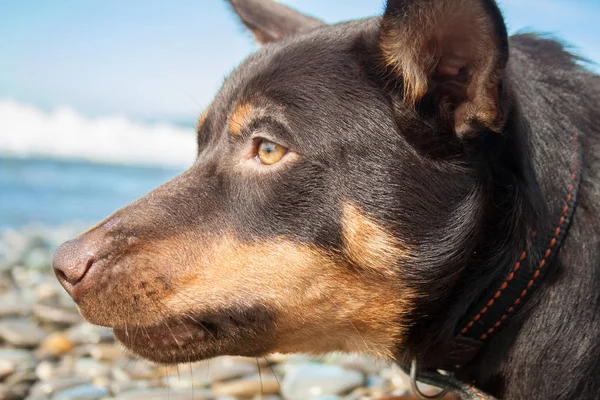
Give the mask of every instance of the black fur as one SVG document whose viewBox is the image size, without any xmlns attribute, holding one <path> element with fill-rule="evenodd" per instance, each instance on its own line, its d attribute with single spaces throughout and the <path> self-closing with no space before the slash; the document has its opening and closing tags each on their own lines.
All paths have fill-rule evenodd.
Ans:
<svg viewBox="0 0 600 400">
<path fill-rule="evenodd" d="M 584 146 L 584 167 L 578 205 L 570 231 L 549 277 L 512 322 L 491 338 L 477 358 L 459 372 L 483 390 L 504 399 L 600 399 L 600 244 L 598 239 L 600 230 L 600 77 L 584 69 L 578 59 L 565 51 L 559 43 L 533 35 L 502 36 L 503 25 L 495 1 L 483 0 L 497 25 L 502 64 L 507 61 L 498 98 L 505 123 L 500 134 L 480 127 L 468 137 L 458 136 L 436 97 L 429 93 L 414 107 L 404 102 L 402 80 L 386 64 L 379 44 L 381 17 L 326 26 L 309 19 L 306 24 L 287 9 L 275 8 L 295 21 L 292 31 L 268 23 L 270 6 L 259 0 L 266 15 L 250 14 L 242 2 L 232 1 L 246 24 L 269 44 L 248 58 L 228 78 L 206 113 L 207 117 L 198 134 L 198 160 L 187 172 L 133 205 L 113 215 L 122 225 L 110 234 L 116 249 L 131 237 L 157 239 L 173 237 L 177 232 L 234 232 L 240 241 L 251 243 L 279 236 L 339 253 L 342 243 L 342 205 L 349 200 L 384 226 L 412 250 L 411 258 L 393 267 L 398 277 L 417 294 L 407 340 L 397 345 L 396 360 L 404 363 L 415 357 L 424 365 L 436 365 L 444 358 L 457 327 L 467 310 L 503 281 L 526 244 L 526 236 L 533 229 L 543 233 L 554 226 L 556 211 L 562 208 L 573 156 L 571 137 L 577 132 Z M 238 174 L 234 167 L 238 157 L 256 132 L 302 155 L 293 166 L 271 174 Z M 247 102 L 268 110 L 237 136 L 227 134 L 227 123 L 236 105 Z M 266 23 L 271 33 L 259 31 Z"/>
</svg>

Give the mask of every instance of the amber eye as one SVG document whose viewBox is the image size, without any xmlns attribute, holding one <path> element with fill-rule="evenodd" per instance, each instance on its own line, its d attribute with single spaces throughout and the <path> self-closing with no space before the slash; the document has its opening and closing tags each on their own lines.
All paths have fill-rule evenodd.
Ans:
<svg viewBox="0 0 600 400">
<path fill-rule="evenodd" d="M 280 161 L 288 151 L 286 148 L 276 143 L 269 141 L 265 139 L 260 139 L 257 145 L 256 157 L 255 158 L 256 161 L 266 165 L 271 165 Z"/>
</svg>

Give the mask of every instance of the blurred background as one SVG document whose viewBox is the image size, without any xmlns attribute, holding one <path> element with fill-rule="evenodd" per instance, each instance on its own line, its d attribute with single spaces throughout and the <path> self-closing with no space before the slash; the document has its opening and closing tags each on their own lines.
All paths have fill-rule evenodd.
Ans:
<svg viewBox="0 0 600 400">
<path fill-rule="evenodd" d="M 128 203 L 185 169 L 193 162 L 195 151 L 194 125 L 198 116 L 211 100 L 226 75 L 247 55 L 257 48 L 252 35 L 244 30 L 223 0 L 150 0 L 22 1 L 0 0 L 0 398 L 81 398 L 178 398 L 203 398 L 217 395 L 250 398 L 256 393 L 279 393 L 281 382 L 289 398 L 348 393 L 356 398 L 406 390 L 396 368 L 365 358 L 354 358 L 337 355 L 316 359 L 277 356 L 263 360 L 227 359 L 186 367 L 178 373 L 127 358 L 113 343 L 109 332 L 83 324 L 73 305 L 48 272 L 53 250 L 62 241 Z M 585 67 L 599 72 L 600 52 L 600 3 L 596 0 L 500 0 L 511 33 L 528 30 L 550 34 L 570 45 L 573 51 L 592 62 Z M 283 2 L 328 22 L 381 14 L 384 0 L 291 0 Z"/>
</svg>

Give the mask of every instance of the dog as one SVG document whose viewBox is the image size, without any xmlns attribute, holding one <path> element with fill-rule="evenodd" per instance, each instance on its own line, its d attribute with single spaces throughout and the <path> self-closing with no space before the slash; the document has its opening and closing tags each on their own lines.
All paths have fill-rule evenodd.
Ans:
<svg viewBox="0 0 600 400">
<path fill-rule="evenodd" d="M 600 96 L 600 79 L 555 41 L 528 33 L 509 37 L 499 8 L 494 0 L 388 0 L 382 16 L 330 25 L 275 2 L 264 0 L 229 0 L 233 9 L 263 46 L 233 71 L 197 123 L 197 161 L 186 171 L 57 249 L 54 261 L 55 274 L 89 322 L 113 328 L 116 338 L 135 354 L 160 363 L 190 362 L 222 355 L 260 356 L 270 353 L 364 352 L 411 367 L 418 381 L 432 381 L 466 398 L 468 389 L 478 398 L 529 399 L 600 399 Z"/>
</svg>

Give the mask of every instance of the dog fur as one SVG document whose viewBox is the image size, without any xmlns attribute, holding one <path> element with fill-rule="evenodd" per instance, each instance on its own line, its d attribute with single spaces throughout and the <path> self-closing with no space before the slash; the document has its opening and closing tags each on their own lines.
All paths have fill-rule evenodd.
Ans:
<svg viewBox="0 0 600 400">
<path fill-rule="evenodd" d="M 268 0 L 230 0 L 233 9 L 264 46 L 246 59 L 228 78 L 198 123 L 198 159 L 186 172 L 114 214 L 58 250 L 55 261 L 56 274 L 91 323 L 113 327 L 117 338 L 136 354 L 160 362 L 186 362 L 227 354 L 259 356 L 273 352 L 366 352 L 403 363 L 416 358 L 424 365 L 436 365 L 444 356 L 458 324 L 468 308 L 504 279 L 522 250 L 529 230 L 551 225 L 552 210 L 561 207 L 564 179 L 573 159 L 568 142 L 575 133 L 583 143 L 584 166 L 577 210 L 570 230 L 549 277 L 509 325 L 492 336 L 476 359 L 461 371 L 480 389 L 503 399 L 600 399 L 600 161 L 600 78 L 581 66 L 581 61 L 555 41 L 527 33 L 508 38 L 499 9 L 493 0 L 388 0 L 384 16 L 329 25 Z M 283 158 L 272 166 L 257 163 L 256 148 L 264 139 L 289 149 Z"/>
</svg>

